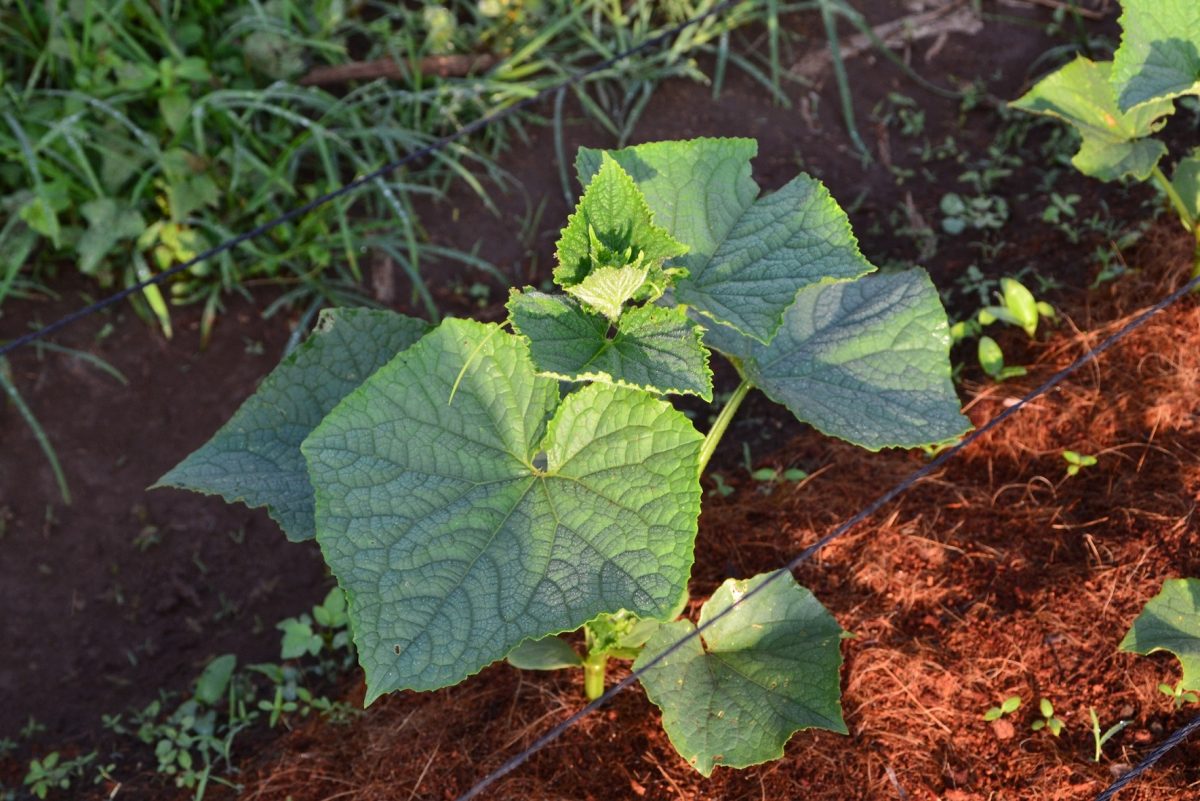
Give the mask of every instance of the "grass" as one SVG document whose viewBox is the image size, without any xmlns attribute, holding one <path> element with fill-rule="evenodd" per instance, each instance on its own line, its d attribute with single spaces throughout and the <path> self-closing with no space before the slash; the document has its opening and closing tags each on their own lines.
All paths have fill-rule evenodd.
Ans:
<svg viewBox="0 0 1200 801">
<path fill-rule="evenodd" d="M 0 261 L 11 281 L 44 282 L 75 268 L 105 287 L 128 286 L 499 109 L 520 101 L 603 59 L 610 58 L 718 5 L 717 0 L 621 3 L 608 0 L 497 1 L 407 4 L 364 3 L 351 14 L 338 2 L 206 0 L 197 3 L 114 0 L 76 3 L 11 0 L 0 11 L 0 133 Z M 506 178 L 493 159 L 543 117 L 527 112 L 509 118 L 351 197 L 343 198 L 186 272 L 163 288 L 148 288 L 135 305 L 170 336 L 173 305 L 202 303 L 201 341 L 209 338 L 225 294 L 267 282 L 284 288 L 284 306 L 370 301 L 360 294 L 364 253 L 385 253 L 410 280 L 413 306 L 435 321 L 439 315 L 421 268 L 432 259 L 456 258 L 504 282 L 501 273 L 475 254 L 452 254 L 425 241 L 411 201 L 422 195 L 441 196 L 454 181 L 468 185 L 487 205 Z M 670 77 L 708 81 L 695 58 L 710 54 L 721 79 L 729 62 L 755 76 L 782 101 L 778 15 L 810 5 L 771 2 L 737 4 L 680 33 L 674 40 L 593 75 L 570 89 L 586 113 L 623 145 L 659 84 Z M 299 85 L 310 68 L 381 58 L 400 64 L 407 79 L 321 87 Z M 422 74 L 421 59 L 455 53 L 487 54 L 498 61 L 486 74 L 450 77 Z M 759 20 L 769 23 L 753 40 L 738 31 Z"/>
</svg>

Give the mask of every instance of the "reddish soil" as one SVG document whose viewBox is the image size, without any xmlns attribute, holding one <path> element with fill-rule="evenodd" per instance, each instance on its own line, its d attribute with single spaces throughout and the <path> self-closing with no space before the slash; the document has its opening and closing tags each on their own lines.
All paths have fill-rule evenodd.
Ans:
<svg viewBox="0 0 1200 801">
<path fill-rule="evenodd" d="M 491 798 L 569 799 L 1088 799 L 1185 719 L 1154 686 L 1177 675 L 1173 661 L 1116 654 L 1115 646 L 1140 607 L 1169 576 L 1200 575 L 1196 507 L 1200 499 L 1200 311 L 1189 301 L 1019 416 L 859 530 L 827 549 L 798 575 L 857 637 L 845 643 L 844 700 L 851 737 L 800 733 L 781 762 L 702 780 L 675 756 L 642 692 L 626 692 L 504 781 Z M 211 655 L 235 651 L 243 662 L 278 657 L 276 622 L 320 600 L 329 582 L 315 547 L 290 544 L 263 514 L 181 492 L 143 489 L 215 431 L 279 358 L 291 320 L 261 320 L 257 304 L 232 300 L 206 352 L 196 353 L 196 312 L 178 311 L 176 340 L 168 342 L 126 312 L 81 323 L 56 341 L 107 358 L 131 379 L 127 389 L 73 357 L 28 349 L 11 360 L 16 381 L 60 452 L 76 499 L 66 508 L 33 439 L 12 408 L 0 412 L 0 609 L 0 737 L 14 735 L 31 715 L 47 725 L 38 749 L 95 743 L 100 715 L 147 703 L 162 689 L 183 690 Z M 821 177 L 847 206 L 866 255 L 878 264 L 920 260 L 962 313 L 978 302 L 952 289 L 970 263 L 995 276 L 1031 267 L 1071 288 L 1049 296 L 1070 318 L 1050 341 L 1001 340 L 1013 363 L 1034 364 L 1028 381 L 968 384 L 962 392 L 976 423 L 988 418 L 1186 273 L 1187 245 L 1164 223 L 1125 260 L 1146 271 L 1086 294 L 1102 235 L 1084 231 L 1078 243 L 1043 223 L 1046 125 L 1007 148 L 1020 163 L 990 191 L 1009 199 L 1013 219 L 996 234 L 940 238 L 937 253 L 923 257 L 896 223 L 939 225 L 938 201 L 966 169 L 978 166 L 1002 123 L 986 106 L 970 112 L 919 89 L 886 63 L 863 57 L 849 62 L 860 128 L 873 147 L 916 174 L 901 184 L 881 159 L 865 167 L 846 143 L 833 87 L 796 91 L 791 109 L 775 105 L 759 86 L 734 70 L 717 101 L 706 87 L 671 83 L 658 89 L 637 130 L 636 141 L 704 135 L 748 135 L 761 142 L 755 177 L 767 188 L 778 187 L 801 167 Z M 574 677 L 523 673 L 498 665 L 461 686 L 434 694 L 390 696 L 344 729 L 306 720 L 241 766 L 247 799 L 452 798 L 582 703 Z M 745 404 L 716 461 L 737 492 L 727 500 L 709 499 L 702 521 L 692 596 L 702 599 L 726 576 L 748 576 L 777 566 L 922 462 L 919 453 L 871 454 L 812 435 L 758 395 Z M 461 187 L 422 214 L 433 242 L 464 249 L 477 237 L 485 255 L 521 285 L 547 276 L 555 236 L 567 213 L 547 131 L 534 131 L 502 161 L 515 180 L 496 217 Z M 928 41 L 911 53 L 914 66 L 942 82 L 983 77 L 995 98 L 1015 98 L 1028 82 L 1027 68 L 1054 42 L 1035 27 L 992 19 L 976 36 L 950 35 L 929 61 Z M 1079 218 L 1104 209 L 1120 220 L 1138 220 L 1147 191 L 1091 183 L 1064 170 L 1054 191 L 1080 193 Z M 1196 797 L 1198 745 L 1183 747 L 1124 799 L 1184 799 Z M 502 287 L 480 306 L 463 289 L 478 277 L 448 266 L 429 275 L 447 313 L 501 316 Z M 915 97 L 926 114 L 925 134 L 910 138 L 872 121 L 869 111 L 893 90 Z M 58 301 L 11 303 L 0 317 L 0 339 L 82 304 L 75 284 Z M 803 467 L 813 479 L 763 495 L 739 468 L 743 441 L 759 463 Z M 1012 737 L 981 722 L 983 709 L 1012 692 L 1026 699 Z M 1060 740 L 1027 731 L 1038 696 L 1050 697 L 1068 726 Z M 1136 721 L 1092 764 L 1089 705 L 1107 726 L 1122 716 Z M 924 163 L 911 148 L 953 134 L 962 156 Z M 1063 448 L 1101 455 L 1099 465 L 1064 481 Z M 169 791 L 148 773 L 124 788 L 120 797 L 162 798 Z M 567 130 L 567 148 L 613 143 L 588 125 Z M 393 305 L 407 294 L 382 265 L 374 289 Z M 990 4 L 989 11 L 1046 22 L 1046 10 Z M 904 10 L 882 0 L 868 14 L 877 23 Z M 811 17 L 789 21 L 817 37 Z M 545 200 L 540 219 L 526 227 L 527 214 Z"/>
</svg>

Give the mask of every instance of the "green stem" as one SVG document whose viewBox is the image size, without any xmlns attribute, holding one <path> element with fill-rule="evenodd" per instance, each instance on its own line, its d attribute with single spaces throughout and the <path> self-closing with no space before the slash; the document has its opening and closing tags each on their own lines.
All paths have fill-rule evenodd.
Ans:
<svg viewBox="0 0 1200 801">
<path fill-rule="evenodd" d="M 1180 219 L 1181 223 L 1195 239 L 1196 245 L 1193 257 L 1193 264 L 1192 277 L 1200 277 L 1200 225 L 1190 212 L 1187 206 L 1171 182 L 1156 164 L 1152 170 L 1152 177 L 1158 186 L 1164 191 Z"/>
<path fill-rule="evenodd" d="M 594 701 L 603 695 L 605 688 L 605 678 L 607 658 L 606 652 L 596 654 L 589 654 L 583 662 L 585 695 L 589 701 Z"/>
<path fill-rule="evenodd" d="M 1184 226 L 1194 237 L 1197 233 L 1196 223 L 1183 200 L 1171 182 L 1156 164 L 1151 171 L 1152 178 L 1166 194 Z"/>
<path fill-rule="evenodd" d="M 703 441 L 700 457 L 700 470 L 702 474 L 737 410 L 753 385 L 747 380 L 743 379 L 719 414 L 716 420 Z"/>
</svg>

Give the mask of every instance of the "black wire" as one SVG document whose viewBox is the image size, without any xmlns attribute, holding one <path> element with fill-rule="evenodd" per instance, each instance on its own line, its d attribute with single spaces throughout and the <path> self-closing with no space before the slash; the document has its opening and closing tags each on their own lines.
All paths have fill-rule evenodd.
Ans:
<svg viewBox="0 0 1200 801">
<path fill-rule="evenodd" d="M 1137 316 L 1095 347 L 1052 376 L 1035 389 L 976 429 L 963 439 L 911 474 L 823 537 L 804 549 L 785 565 L 749 591 L 736 602 L 710 618 L 614 685 L 602 695 L 550 729 L 525 749 L 505 762 L 459 797 L 456 801 L 470 801 L 497 780 L 521 765 L 537 752 L 554 741 L 580 720 L 609 701 L 617 694 L 631 685 L 649 670 L 725 616 L 784 575 L 788 575 L 824 547 L 844 535 L 922 479 L 932 474 L 957 455 L 1036 399 L 1045 394 L 1118 342 L 1143 325 L 1152 317 L 1200 286 L 1200 276 L 1197 276 Z M 1153 763 L 1149 758 L 1145 767 L 1140 765 L 1132 773 L 1139 773 Z M 1170 744 L 1172 748 L 1190 731 L 1185 733 Z M 1200 726 L 1200 718 L 1190 726 Z M 1109 801 L 1102 797 L 1096 801 Z M 1164 746 L 1163 753 L 1170 749 Z"/>
<path fill-rule="evenodd" d="M 1187 724 L 1174 732 L 1147 756 L 1142 762 L 1118 779 L 1097 797 L 1095 801 L 1111 801 L 1119 791 L 1138 778 L 1170 751 L 1186 740 L 1188 736 L 1200 728 L 1200 715 Z"/>
<path fill-rule="evenodd" d="M 480 118 L 441 138 L 346 184 L 333 191 L 315 198 L 273 219 L 234 237 L 156 275 L 73 312 L 41 328 L 18 337 L 0 346 L 0 358 L 23 346 L 43 338 L 113 305 L 150 286 L 157 285 L 194 266 L 303 215 L 411 163 L 438 152 L 447 146 L 493 123 L 506 118 L 522 109 L 540 102 L 556 92 L 573 86 L 594 74 L 607 69 L 643 51 L 657 47 L 683 31 L 742 2 L 755 2 L 759 0 L 727 0 L 704 12 L 636 46 L 617 54 L 509 106 Z"/>
</svg>

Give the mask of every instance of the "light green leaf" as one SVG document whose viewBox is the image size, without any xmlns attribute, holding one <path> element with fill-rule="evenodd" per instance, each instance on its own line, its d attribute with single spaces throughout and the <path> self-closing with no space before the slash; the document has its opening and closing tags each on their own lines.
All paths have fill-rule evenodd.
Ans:
<svg viewBox="0 0 1200 801">
<path fill-rule="evenodd" d="M 604 157 L 595 176 L 588 184 L 557 245 L 558 266 L 554 269 L 554 280 L 564 288 L 579 284 L 595 269 L 606 267 L 617 268 L 636 263 L 659 269 L 664 260 L 683 254 L 687 250 L 663 228 L 654 224 L 652 213 L 640 191 L 631 178 L 613 158 Z"/>
<path fill-rule="evenodd" d="M 706 342 L 717 349 L 742 359 L 744 374 L 767 395 L 822 432 L 875 451 L 884 447 L 914 447 L 958 437 L 971 427 L 962 414 L 950 375 L 948 323 L 936 289 L 923 271 L 915 270 L 867 277 L 850 282 L 816 286 L 801 291 L 794 306 L 788 310 L 782 328 L 769 346 L 760 345 L 724 327 L 706 333 Z"/>
<path fill-rule="evenodd" d="M 797 730 L 819 727 L 846 734 L 840 703 L 841 627 L 809 591 L 784 574 L 650 668 L 644 666 L 696 628 L 686 620 L 661 625 L 634 664 L 649 697 L 663 712 L 663 726 L 677 752 L 706 777 L 716 766 L 745 767 L 782 757 L 785 743 Z M 727 580 L 701 609 L 700 626 L 740 600 L 748 592 L 767 581 L 772 574 L 762 574 L 748 580 Z"/>
<path fill-rule="evenodd" d="M 609 337 L 610 324 L 607 318 L 587 311 L 571 298 L 532 291 L 520 292 L 513 291 L 508 306 L 514 330 L 529 338 L 533 362 L 540 372 L 569 381 L 598 381 L 661 393 L 695 394 L 709 401 L 712 396 L 712 373 L 708 363 L 709 351 L 702 345 L 702 328 L 687 318 L 683 309 L 648 306 L 630 308 L 619 319 L 615 333 Z"/>
<path fill-rule="evenodd" d="M 101 261 L 117 243 L 124 239 L 135 239 L 147 228 L 144 219 L 138 210 L 110 198 L 97 198 L 82 205 L 79 210 L 88 222 L 88 228 L 80 237 L 75 247 L 80 256 L 77 268 L 85 274 L 93 275 Z"/>
<path fill-rule="evenodd" d="M 1182 200 L 1193 220 L 1200 220 L 1200 148 L 1196 148 L 1186 157 L 1177 164 L 1171 179 L 1172 184 Z"/>
<path fill-rule="evenodd" d="M 305 615 L 300 618 L 289 618 L 277 624 L 276 628 L 283 632 L 280 655 L 283 660 L 296 659 L 306 655 L 314 656 L 320 653 L 323 643 L 322 638 L 313 632 L 310 619 Z"/>
<path fill-rule="evenodd" d="M 1178 658 L 1182 668 L 1181 688 L 1185 690 L 1200 690 L 1200 578 L 1165 580 L 1162 591 L 1148 602 L 1119 646 L 1121 650 L 1141 654 L 1147 654 L 1161 650 L 1169 651 Z"/>
<path fill-rule="evenodd" d="M 575 629 L 601 612 L 622 608 L 656 617 L 670 611 L 689 577 L 700 498 L 698 475 L 701 437 L 681 413 L 642 392 L 594 383 L 560 400 L 557 380 L 536 375 L 524 340 L 487 324 L 449 319 L 351 393 L 302 444 L 317 497 L 317 535 L 326 559 L 348 596 L 352 628 L 368 684 L 367 702 L 395 689 L 434 689 L 453 684 L 509 653 L 524 640 Z"/>
<path fill-rule="evenodd" d="M 580 656 L 569 643 L 557 636 L 552 635 L 538 639 L 527 639 L 517 646 L 506 658 L 511 665 L 519 669 L 545 671 L 579 667 L 583 664 Z"/>
<path fill-rule="evenodd" d="M 1127 111 L 1140 105 L 1170 99 L 1185 94 L 1200 94 L 1200 4 L 1192 0 L 1122 0 L 1123 13 L 1119 21 L 1123 31 L 1121 43 L 1114 55 L 1112 81 L 1121 110 Z"/>
<path fill-rule="evenodd" d="M 666 142 L 641 145 L 613 152 L 611 156 L 627 170 L 644 194 L 657 222 L 690 248 L 686 255 L 672 262 L 688 269 L 688 275 L 677 282 L 675 298 L 765 344 L 772 339 L 798 290 L 823 281 L 854 279 L 875 269 L 862 257 L 846 216 L 821 183 L 807 175 L 798 176 L 774 194 L 758 198 L 759 188 L 750 175 L 750 161 L 758 147 L 752 139 L 700 139 L 687 142 Z M 596 151 L 582 149 L 577 165 L 585 181 L 597 159 Z"/>
<path fill-rule="evenodd" d="M 224 497 L 227 501 L 265 507 L 292 541 L 313 538 L 313 493 L 299 445 L 334 406 L 395 354 L 413 344 L 429 328 L 425 322 L 391 312 L 360 309 L 337 309 L 323 311 L 313 335 L 264 379 L 259 388 L 209 441 L 160 479 L 155 487 L 171 486 Z"/>
<path fill-rule="evenodd" d="M 1156 140 L 1146 138 L 1162 127 L 1164 117 L 1174 112 L 1170 100 L 1154 101 L 1127 113 L 1117 107 L 1116 95 L 1110 82 L 1112 62 L 1093 62 L 1082 56 L 1041 80 L 1025 95 L 1009 105 L 1029 112 L 1055 117 L 1073 125 L 1082 135 L 1081 147 L 1072 160 L 1073 165 L 1083 173 L 1107 182 L 1128 175 L 1144 181 L 1166 151 L 1165 145 Z"/>
<path fill-rule="evenodd" d="M 213 659 L 208 663 L 198 680 L 195 692 L 195 697 L 201 704 L 210 705 L 216 704 L 222 700 L 227 689 L 237 662 L 236 656 L 232 654 L 224 654 Z"/>
<path fill-rule="evenodd" d="M 613 322 L 621 315 L 625 303 L 632 299 L 646 283 L 650 268 L 644 265 L 636 264 L 619 267 L 601 267 L 591 272 L 578 284 L 566 287 L 566 292 Z"/>
</svg>

